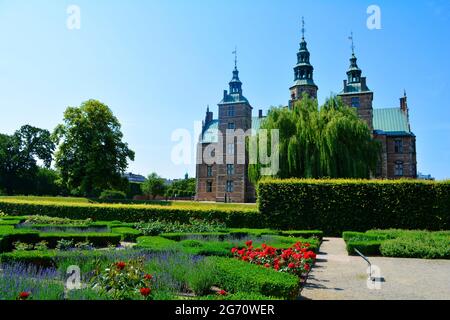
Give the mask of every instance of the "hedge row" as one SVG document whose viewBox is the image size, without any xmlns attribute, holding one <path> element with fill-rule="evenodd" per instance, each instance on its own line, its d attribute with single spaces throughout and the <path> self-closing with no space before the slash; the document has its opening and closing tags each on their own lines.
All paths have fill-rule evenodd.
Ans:
<svg viewBox="0 0 450 320">
<path fill-rule="evenodd" d="M 213 263 L 217 269 L 217 277 L 216 281 L 218 286 L 231 293 L 244 292 L 254 292 L 264 295 L 287 299 L 294 299 L 299 296 L 300 283 L 299 278 L 293 275 L 279 272 L 235 259 L 216 257 L 208 257 L 207 259 Z"/>
<path fill-rule="evenodd" d="M 323 230 L 326 235 L 337 236 L 348 230 L 357 231 L 364 231 L 372 229 L 415 229 L 444 230 L 450 228 L 450 182 L 424 182 L 412 180 L 383 181 L 359 180 L 270 180 L 261 181 L 258 188 L 259 209 L 265 224 L 274 228 L 287 230 L 292 229 L 308 230 L 315 229 Z"/>
<path fill-rule="evenodd" d="M 62 217 L 77 220 L 84 220 L 90 218 L 96 221 L 112 221 L 117 220 L 123 222 L 147 222 L 157 220 L 185 223 L 187 224 L 191 218 L 206 220 L 215 220 L 224 223 L 229 227 L 245 227 L 256 228 L 261 227 L 261 220 L 258 211 L 253 209 L 217 208 L 204 208 L 191 205 L 184 207 L 180 206 L 174 207 L 168 206 L 146 205 L 123 205 L 101 204 L 69 203 L 60 203 L 20 200 L 6 199 L 0 199 L 0 210 L 10 215 L 40 215 L 54 217 Z"/>
</svg>

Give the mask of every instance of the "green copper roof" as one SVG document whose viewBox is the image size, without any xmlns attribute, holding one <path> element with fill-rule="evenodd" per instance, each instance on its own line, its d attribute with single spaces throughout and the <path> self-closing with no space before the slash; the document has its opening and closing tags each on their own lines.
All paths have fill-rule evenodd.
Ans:
<svg viewBox="0 0 450 320">
<path fill-rule="evenodd" d="M 387 108 L 385 109 L 373 109 L 373 123 L 375 131 L 380 131 L 385 134 L 411 134 L 409 126 L 408 119 L 407 115 L 399 108 Z"/>
<path fill-rule="evenodd" d="M 205 130 L 202 136 L 202 140 L 201 143 L 218 143 L 218 137 L 219 121 L 217 120 L 213 120 L 208 126 Z M 253 117 L 252 120 L 252 126 L 253 134 L 256 134 L 259 130 L 261 126 L 262 120 L 265 118 Z"/>
</svg>

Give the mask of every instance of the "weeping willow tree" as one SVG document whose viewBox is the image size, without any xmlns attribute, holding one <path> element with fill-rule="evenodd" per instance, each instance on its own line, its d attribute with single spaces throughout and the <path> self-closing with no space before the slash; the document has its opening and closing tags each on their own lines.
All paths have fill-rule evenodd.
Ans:
<svg viewBox="0 0 450 320">
<path fill-rule="evenodd" d="M 261 128 L 266 130 L 279 129 L 279 169 L 277 178 L 369 178 L 376 168 L 380 152 L 380 144 L 373 139 L 369 128 L 365 122 L 359 118 L 355 110 L 344 105 L 339 97 L 330 97 L 320 109 L 316 100 L 310 99 L 305 95 L 301 101 L 296 103 L 293 110 L 281 107 L 271 109 L 267 117 L 262 123 Z M 254 184 L 262 178 L 261 171 L 262 167 L 259 160 L 257 164 L 249 165 L 249 178 Z M 270 151 L 271 138 L 269 133 L 267 143 Z"/>
</svg>

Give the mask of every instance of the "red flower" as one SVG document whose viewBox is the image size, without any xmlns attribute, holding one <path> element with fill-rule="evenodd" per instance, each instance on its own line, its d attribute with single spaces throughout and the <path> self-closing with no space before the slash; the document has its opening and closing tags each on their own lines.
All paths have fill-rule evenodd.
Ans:
<svg viewBox="0 0 450 320">
<path fill-rule="evenodd" d="M 148 297 L 151 293 L 151 289 L 149 288 L 141 288 L 140 291 L 141 295 L 145 297 Z"/>
<path fill-rule="evenodd" d="M 118 270 L 122 270 L 126 267 L 126 263 L 124 262 L 120 262 L 116 263 L 116 266 Z"/>
<path fill-rule="evenodd" d="M 297 266 L 293 263 L 290 263 L 288 266 L 288 268 L 293 269 Z"/>
<path fill-rule="evenodd" d="M 19 299 L 22 300 L 27 300 L 29 298 L 30 294 L 29 292 L 21 292 L 19 295 Z"/>
<path fill-rule="evenodd" d="M 304 268 L 305 268 L 306 271 L 309 271 L 310 269 L 310 265 L 309 264 L 305 264 Z"/>
<path fill-rule="evenodd" d="M 145 280 L 150 280 L 154 277 L 152 275 L 148 274 L 147 273 L 144 277 Z"/>
<path fill-rule="evenodd" d="M 225 296 L 228 294 L 225 290 L 220 290 L 218 293 L 218 295 Z"/>
<path fill-rule="evenodd" d="M 266 268 L 270 268 L 272 266 L 268 263 L 266 263 L 265 266 Z"/>
<path fill-rule="evenodd" d="M 277 263 L 274 267 L 275 270 L 278 271 L 279 271 L 280 267 Z"/>
<path fill-rule="evenodd" d="M 239 250 L 237 248 L 233 248 L 231 251 L 233 254 L 237 252 Z"/>
<path fill-rule="evenodd" d="M 253 242 L 254 241 L 250 240 L 246 242 L 246 246 L 249 247 L 251 247 L 253 243 Z"/>
</svg>

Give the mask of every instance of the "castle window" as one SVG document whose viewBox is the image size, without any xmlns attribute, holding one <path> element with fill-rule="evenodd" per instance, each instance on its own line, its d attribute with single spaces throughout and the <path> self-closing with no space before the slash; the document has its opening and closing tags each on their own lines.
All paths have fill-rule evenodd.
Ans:
<svg viewBox="0 0 450 320">
<path fill-rule="evenodd" d="M 212 191 L 213 185 L 212 181 L 208 181 L 207 184 L 206 188 L 206 192 L 211 193 Z"/>
<path fill-rule="evenodd" d="M 230 130 L 234 130 L 235 128 L 235 123 L 228 123 L 228 129 Z"/>
<path fill-rule="evenodd" d="M 360 98 L 358 97 L 353 97 L 351 100 L 352 107 L 359 108 L 360 106 Z"/>
<path fill-rule="evenodd" d="M 403 141 L 399 139 L 400 140 L 395 140 L 395 153 L 402 154 L 403 152 Z"/>
<path fill-rule="evenodd" d="M 234 117 L 235 115 L 235 108 L 234 106 L 230 106 L 228 110 L 228 116 L 230 117 Z"/>
<path fill-rule="evenodd" d="M 227 175 L 230 176 L 234 175 L 234 166 L 235 165 L 229 164 L 227 166 Z"/>
<path fill-rule="evenodd" d="M 395 175 L 396 177 L 400 177 L 404 176 L 404 166 L 403 162 L 399 161 L 395 163 Z"/>
<path fill-rule="evenodd" d="M 227 149 L 227 153 L 230 155 L 234 155 L 235 151 L 235 145 L 233 144 L 228 144 Z"/>
<path fill-rule="evenodd" d="M 226 188 L 226 192 L 234 192 L 234 186 L 233 181 L 229 180 L 228 182 L 227 180 Z"/>
<path fill-rule="evenodd" d="M 212 177 L 213 175 L 213 167 L 211 166 L 207 166 L 207 177 Z"/>
</svg>

